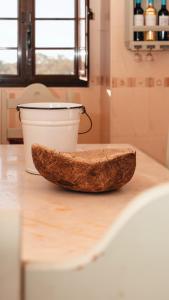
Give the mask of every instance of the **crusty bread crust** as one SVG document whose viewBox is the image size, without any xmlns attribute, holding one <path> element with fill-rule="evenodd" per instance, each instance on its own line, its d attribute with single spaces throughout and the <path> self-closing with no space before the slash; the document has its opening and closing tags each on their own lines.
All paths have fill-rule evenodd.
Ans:
<svg viewBox="0 0 169 300">
<path fill-rule="evenodd" d="M 39 173 L 48 180 L 56 184 L 60 184 L 64 188 L 76 191 L 87 192 L 102 192 L 114 190 L 121 188 L 125 184 L 130 181 L 135 171 L 136 165 L 136 152 L 132 148 L 106 149 L 91 150 L 75 152 L 59 152 L 40 145 L 32 145 L 32 155 L 35 166 Z"/>
</svg>

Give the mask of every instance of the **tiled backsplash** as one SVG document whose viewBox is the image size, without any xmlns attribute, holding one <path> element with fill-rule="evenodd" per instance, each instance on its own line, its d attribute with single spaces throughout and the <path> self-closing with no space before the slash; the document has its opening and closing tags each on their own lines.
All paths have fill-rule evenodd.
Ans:
<svg viewBox="0 0 169 300">
<path fill-rule="evenodd" d="M 130 88 L 138 88 L 142 87 L 145 88 L 153 88 L 157 87 L 161 88 L 166 87 L 164 88 L 169 88 L 169 77 L 163 77 L 165 78 L 157 77 L 112 77 L 111 82 L 110 81 L 109 77 L 100 76 L 96 76 L 98 77 L 92 79 L 92 83 L 99 85 L 106 86 L 110 88 L 121 88 L 125 87 Z"/>
<path fill-rule="evenodd" d="M 156 77 L 149 77 L 141 78 L 131 77 L 123 78 L 113 77 L 112 80 L 112 88 L 119 88 L 126 87 L 131 88 L 140 87 L 147 88 L 160 87 L 158 88 L 165 87 L 169 87 L 169 77 L 160 78 Z"/>
<path fill-rule="evenodd" d="M 102 128 L 104 142 L 108 141 L 112 143 L 131 143 L 144 151 L 159 161 L 165 164 L 166 160 L 167 144 L 169 125 L 169 74 L 168 70 L 169 52 L 165 51 L 163 52 L 153 53 L 154 61 L 150 63 L 144 59 L 139 63 L 135 61 L 133 52 L 127 50 L 125 46 L 124 32 L 125 30 L 125 0 L 115 1 L 109 0 L 105 0 L 102 10 L 102 20 L 108 15 L 106 12 L 110 12 L 110 18 L 107 17 L 106 25 L 101 32 L 101 45 L 103 45 L 101 53 L 101 76 L 100 80 L 101 86 L 101 96 Z M 145 58 L 146 53 L 142 54 Z"/>
</svg>

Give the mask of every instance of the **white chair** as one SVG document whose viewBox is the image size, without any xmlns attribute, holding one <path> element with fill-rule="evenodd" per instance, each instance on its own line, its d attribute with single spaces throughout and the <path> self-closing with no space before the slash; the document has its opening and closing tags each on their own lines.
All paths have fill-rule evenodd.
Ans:
<svg viewBox="0 0 169 300">
<path fill-rule="evenodd" d="M 21 103 L 42 102 L 55 102 L 58 100 L 57 99 L 44 84 L 35 83 L 28 86 L 24 89 L 22 95 L 16 99 L 10 99 L 4 95 L 3 95 L 2 99 L 1 108 L 1 143 L 4 144 L 8 144 L 10 141 L 15 140 L 21 140 L 22 138 L 22 131 L 21 126 L 20 126 L 16 128 L 9 128 L 8 123 L 8 113 L 10 109 L 16 109 L 17 105 Z"/>
<path fill-rule="evenodd" d="M 169 300 L 169 288 L 168 284 L 169 278 L 169 235 L 168 231 L 169 225 L 169 185 L 165 185 L 150 190 L 138 196 L 135 200 L 112 226 L 103 239 L 87 256 L 78 259 L 69 265 L 65 265 L 62 269 L 57 269 L 53 262 L 52 267 L 35 264 L 34 268 L 28 265 L 25 266 L 24 285 L 25 300 L 90 300 L 118 300 L 122 299 L 129 300 Z"/>
</svg>

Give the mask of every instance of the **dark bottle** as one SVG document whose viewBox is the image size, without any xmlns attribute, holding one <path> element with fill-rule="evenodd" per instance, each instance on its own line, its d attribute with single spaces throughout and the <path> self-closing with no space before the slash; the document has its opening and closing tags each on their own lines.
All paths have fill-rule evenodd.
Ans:
<svg viewBox="0 0 169 300">
<path fill-rule="evenodd" d="M 141 6 L 141 0 L 135 0 L 134 15 L 134 26 L 143 26 L 144 24 L 144 12 Z M 142 32 L 134 32 L 134 41 L 143 41 L 144 39 L 144 33 Z"/>
<path fill-rule="evenodd" d="M 168 26 L 169 24 L 169 12 L 166 7 L 166 0 L 161 0 L 161 8 L 158 13 L 158 22 L 159 26 Z M 158 40 L 161 41 L 168 41 L 169 39 L 169 33 L 166 31 L 162 31 L 158 32 Z"/>
</svg>

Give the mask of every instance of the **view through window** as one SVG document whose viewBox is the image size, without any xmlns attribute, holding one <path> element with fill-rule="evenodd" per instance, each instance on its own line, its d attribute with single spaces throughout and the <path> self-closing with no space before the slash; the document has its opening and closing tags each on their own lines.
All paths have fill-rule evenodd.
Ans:
<svg viewBox="0 0 169 300">
<path fill-rule="evenodd" d="M 7 1 L 0 0 L 1 5 L 0 14 L 0 85 L 17 85 L 21 84 L 25 85 L 34 82 L 41 82 L 50 85 L 60 86 L 75 85 L 79 85 L 86 86 L 88 79 L 88 62 L 89 58 L 88 53 L 89 27 L 89 5 L 88 0 L 25 0 L 5 0 Z"/>
</svg>

